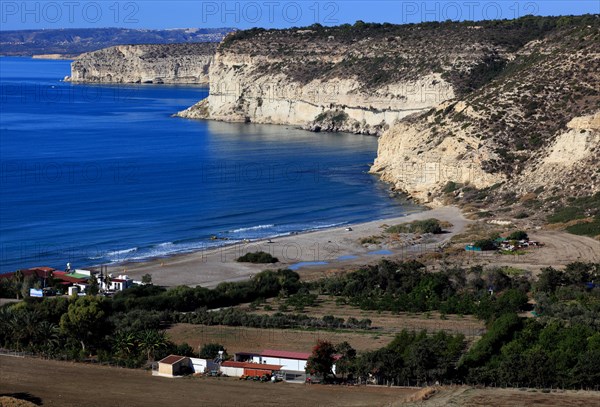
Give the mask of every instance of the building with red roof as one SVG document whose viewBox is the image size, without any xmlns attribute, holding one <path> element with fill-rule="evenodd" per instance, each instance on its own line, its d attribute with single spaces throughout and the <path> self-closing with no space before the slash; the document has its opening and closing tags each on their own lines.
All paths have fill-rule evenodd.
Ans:
<svg viewBox="0 0 600 407">
<path fill-rule="evenodd" d="M 304 380 L 306 376 L 305 370 L 307 362 L 311 355 L 311 353 L 280 350 L 267 349 L 261 352 L 241 352 L 235 354 L 235 360 L 239 362 L 250 362 L 269 365 L 277 365 L 281 366 L 281 370 L 286 380 Z M 335 364 L 333 367 L 333 371 L 335 374 Z"/>
<path fill-rule="evenodd" d="M 15 277 L 17 273 L 21 274 L 23 278 L 32 278 L 40 282 L 40 284 L 44 287 L 48 286 L 50 282 L 49 279 L 53 278 L 55 270 L 54 268 L 48 267 L 42 266 L 44 267 L 36 267 L 25 269 L 21 269 L 16 272 L 13 272 L 0 274 L 0 279 L 11 279 Z"/>
<path fill-rule="evenodd" d="M 190 358 L 182 356 L 173 355 L 169 355 L 158 362 L 158 367 L 156 375 L 166 377 L 174 377 L 180 375 L 185 372 L 184 368 L 189 367 L 190 362 Z"/>
</svg>

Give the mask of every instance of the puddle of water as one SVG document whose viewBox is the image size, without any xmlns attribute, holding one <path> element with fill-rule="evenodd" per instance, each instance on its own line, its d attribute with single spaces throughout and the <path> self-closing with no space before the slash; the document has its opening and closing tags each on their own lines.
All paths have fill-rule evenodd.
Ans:
<svg viewBox="0 0 600 407">
<path fill-rule="evenodd" d="M 294 271 L 302 267 L 306 267 L 322 265 L 327 265 L 328 263 L 329 262 L 319 261 L 316 261 L 312 262 L 300 262 L 292 265 L 287 268 Z"/>
<path fill-rule="evenodd" d="M 367 253 L 370 255 L 389 255 L 393 254 L 393 252 L 389 250 L 380 250 L 371 252 Z"/>
</svg>

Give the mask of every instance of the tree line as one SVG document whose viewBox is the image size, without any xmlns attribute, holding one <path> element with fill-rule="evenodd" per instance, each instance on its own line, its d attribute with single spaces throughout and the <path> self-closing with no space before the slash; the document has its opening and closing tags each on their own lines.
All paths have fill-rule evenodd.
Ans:
<svg viewBox="0 0 600 407">
<path fill-rule="evenodd" d="M 28 298 L 21 302 L 0 306 L 0 347 L 22 351 L 28 351 L 60 359 L 94 359 L 136 368 L 171 353 L 191 356 L 196 353 L 186 344 L 177 345 L 171 342 L 165 332 L 169 324 L 183 322 L 210 325 L 249 326 L 263 328 L 370 329 L 371 320 L 344 319 L 329 315 L 320 318 L 310 317 L 301 313 L 262 315 L 247 312 L 231 306 L 278 296 L 294 306 L 314 305 L 316 293 L 327 294 L 364 309 L 414 312 L 433 311 L 472 314 L 485 321 L 487 332 L 473 344 L 460 334 L 402 331 L 389 345 L 373 351 L 356 353 L 349 344 L 321 345 L 313 356 L 334 355 L 338 374 L 384 384 L 464 383 L 543 387 L 556 386 L 566 388 L 597 387 L 600 382 L 600 326 L 598 319 L 600 308 L 600 264 L 572 263 L 563 270 L 545 268 L 534 283 L 512 270 L 451 267 L 431 273 L 419 262 L 393 262 L 385 260 L 376 265 L 364 267 L 354 272 L 309 283 L 300 282 L 298 274 L 290 270 L 264 271 L 246 282 L 224 283 L 213 289 L 181 287 L 168 290 L 153 286 L 134 287 L 109 298 L 90 295 L 84 297 Z M 323 370 L 321 361 L 308 364 L 311 371 Z"/>
</svg>

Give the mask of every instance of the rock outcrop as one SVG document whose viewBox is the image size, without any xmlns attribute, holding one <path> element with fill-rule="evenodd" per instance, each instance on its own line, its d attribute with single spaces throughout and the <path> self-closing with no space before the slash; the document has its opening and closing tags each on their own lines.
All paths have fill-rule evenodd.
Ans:
<svg viewBox="0 0 600 407">
<path fill-rule="evenodd" d="M 217 44 L 213 43 L 190 43 L 184 44 L 121 45 L 83 54 L 76 59 L 71 65 L 71 76 L 65 79 L 74 82 L 115 83 L 153 83 L 176 84 L 202 84 L 207 85 L 209 81 L 208 72 Z"/>
</svg>

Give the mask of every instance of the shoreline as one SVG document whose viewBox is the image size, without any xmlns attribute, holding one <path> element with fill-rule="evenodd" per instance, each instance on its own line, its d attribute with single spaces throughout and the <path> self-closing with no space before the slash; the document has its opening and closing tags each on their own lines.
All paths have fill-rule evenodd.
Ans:
<svg viewBox="0 0 600 407">
<path fill-rule="evenodd" d="M 260 271 L 271 269 L 293 268 L 302 276 L 315 273 L 325 275 L 343 267 L 358 266 L 378 261 L 385 256 L 392 257 L 422 251 L 434 250 L 457 233 L 461 232 L 469 221 L 465 218 L 457 207 L 448 206 L 401 216 L 294 234 L 234 244 L 138 262 L 127 262 L 106 266 L 113 275 L 126 274 L 135 279 L 140 279 L 145 274 L 151 274 L 153 283 L 161 286 L 172 287 L 180 285 L 214 287 L 220 283 L 247 280 Z M 386 226 L 430 218 L 435 218 L 453 224 L 448 233 L 432 236 L 426 243 L 412 239 L 392 244 L 361 244 L 360 239 L 380 235 L 385 224 Z M 235 260 L 243 254 L 257 251 L 265 251 L 278 258 L 279 262 L 272 264 L 261 264 L 239 263 Z"/>
</svg>

